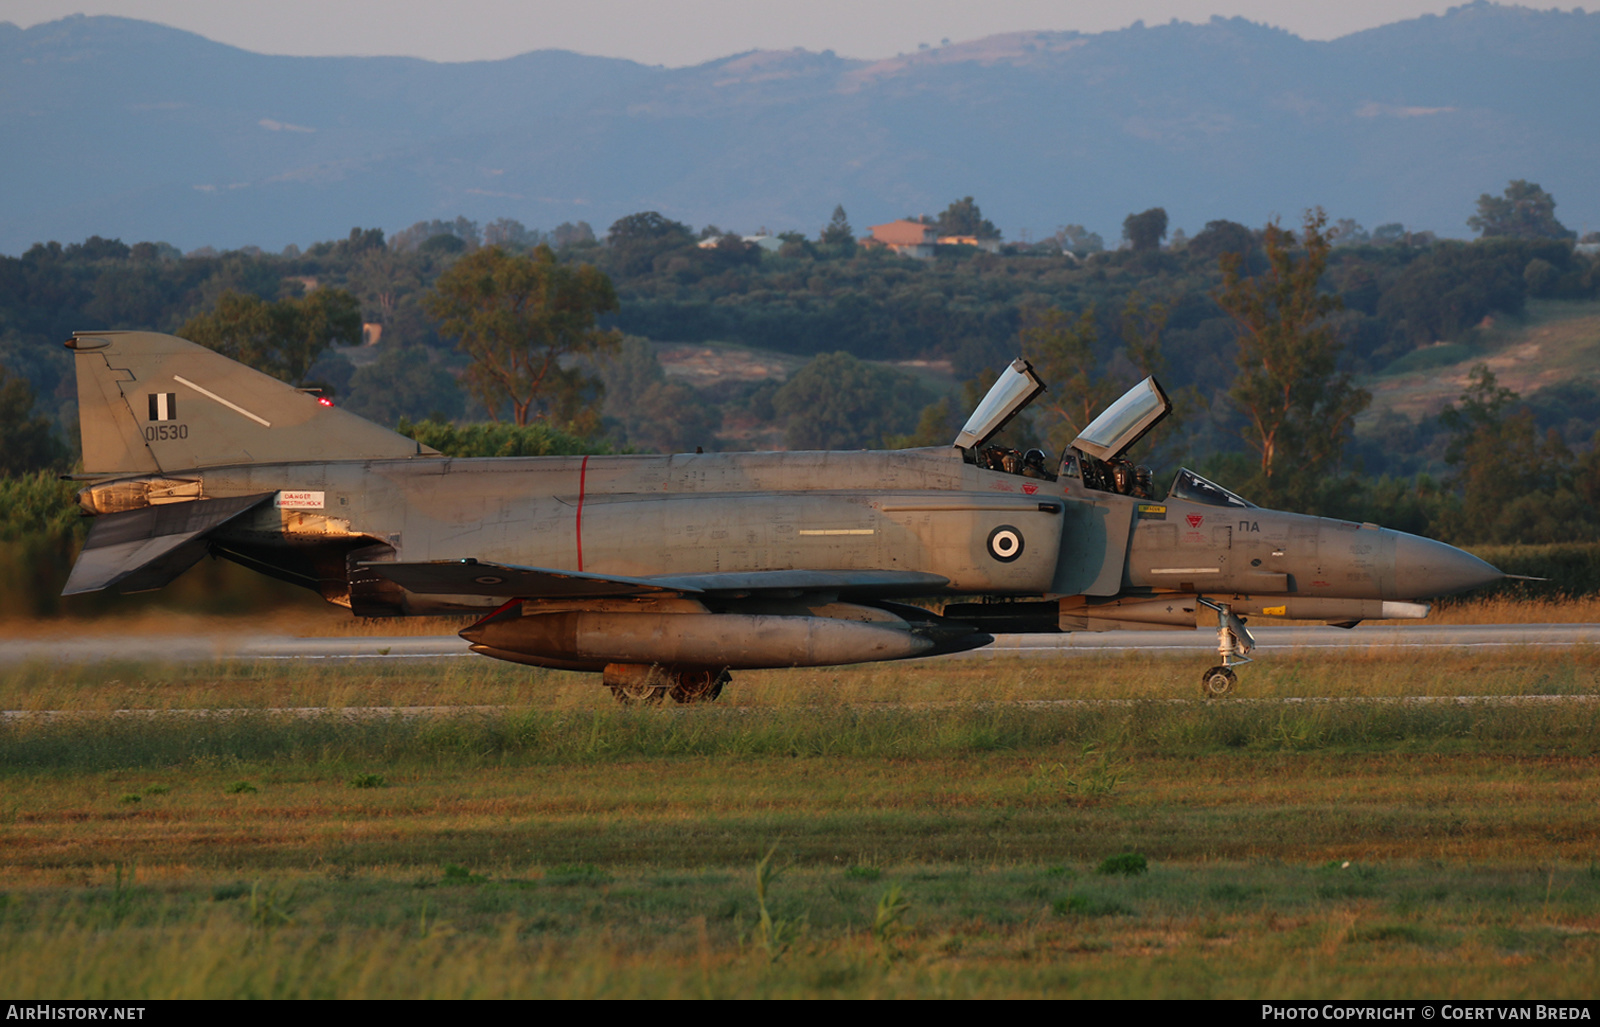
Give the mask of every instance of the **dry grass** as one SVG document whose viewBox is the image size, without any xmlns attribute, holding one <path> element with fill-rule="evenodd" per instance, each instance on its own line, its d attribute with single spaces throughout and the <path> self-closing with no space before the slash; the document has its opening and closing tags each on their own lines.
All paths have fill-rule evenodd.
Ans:
<svg viewBox="0 0 1600 1027">
<path fill-rule="evenodd" d="M 40 663 L 0 668 L 0 710 L 89 712 L 119 710 L 249 709 L 448 706 L 513 708 L 552 713 L 610 709 L 614 704 L 595 675 L 524 667 L 472 656 L 445 659 L 352 661 L 248 660 L 202 663 Z M 1062 657 L 1033 659 L 1004 654 L 973 659 L 939 659 L 840 667 L 738 672 L 717 707 L 753 710 L 812 710 L 1046 702 L 1057 700 L 1190 701 L 1199 698 L 1199 675 L 1214 659 L 1205 652 L 1173 656 L 1084 651 Z M 1559 650 L 1427 651 L 1420 654 L 1386 647 L 1332 657 L 1322 653 L 1273 652 L 1241 671 L 1239 695 L 1245 699 L 1561 695 L 1600 695 L 1600 652 L 1582 646 Z M 702 711 L 681 708 L 674 715 L 693 716 Z"/>
<path fill-rule="evenodd" d="M 1574 623 L 1600 623 L 1600 595 L 1578 598 L 1555 600 L 1522 600 L 1506 598 L 1495 598 L 1457 602 L 1435 608 L 1428 618 L 1420 623 L 1448 625 Z M 1404 624 L 1396 621 L 1387 623 Z"/>
<path fill-rule="evenodd" d="M 740 675 L 727 707 L 619 709 L 583 678 L 468 659 L 365 667 L 264 664 L 201 667 L 17 668 L 0 672 L 0 695 L 83 714 L 0 725 L 0 991 L 39 997 L 1223 997 L 1586 996 L 1600 973 L 1600 704 L 1170 702 L 1174 682 L 1193 692 L 1191 659 L 936 662 Z M 1559 653 L 1341 659 L 1278 657 L 1246 672 L 1248 694 L 1338 696 L 1600 694 L 1600 655 L 1581 648 Z M 518 709 L 383 721 L 272 716 L 134 719 L 93 715 L 104 709 L 447 702 L 488 698 Z M 771 934 L 763 945 L 751 866 L 776 841 L 783 874 L 769 891 Z M 909 899 L 901 934 L 873 935 L 874 911 L 891 886 Z M 1150 858 L 1147 876 L 1109 878 L 1094 871 L 1104 857 L 1130 850 Z M 989 700 L 1136 696 L 1126 703 L 1034 705 Z"/>
</svg>

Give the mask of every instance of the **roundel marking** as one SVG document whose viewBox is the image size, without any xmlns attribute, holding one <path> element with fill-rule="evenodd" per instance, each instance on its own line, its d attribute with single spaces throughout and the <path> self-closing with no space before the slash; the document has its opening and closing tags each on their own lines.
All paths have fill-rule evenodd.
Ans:
<svg viewBox="0 0 1600 1027">
<path fill-rule="evenodd" d="M 494 585 L 503 584 L 505 579 L 498 576 L 487 575 L 474 578 L 475 583 L 483 585 Z"/>
<path fill-rule="evenodd" d="M 992 557 L 1001 562 L 1007 563 L 1015 561 L 1022 553 L 1024 548 L 1024 540 L 1019 530 L 1012 525 L 1000 525 L 988 535 L 987 548 Z"/>
</svg>

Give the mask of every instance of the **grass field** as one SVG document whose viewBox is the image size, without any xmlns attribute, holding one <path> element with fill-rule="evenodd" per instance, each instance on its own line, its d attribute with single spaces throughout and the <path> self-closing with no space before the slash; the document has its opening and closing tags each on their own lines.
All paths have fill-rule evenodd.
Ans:
<svg viewBox="0 0 1600 1027">
<path fill-rule="evenodd" d="M 1196 702 L 1192 658 L 912 664 L 742 674 L 716 707 L 619 709 L 584 677 L 465 660 L 357 667 L 289 665 L 22 667 L 0 672 L 0 708 L 64 711 L 0 724 L 0 992 L 40 997 L 803 996 L 1593 996 L 1600 964 L 1600 652 L 1579 651 L 1415 658 L 1284 659 L 1251 665 L 1242 701 Z M 346 717 L 342 707 L 378 704 L 492 707 L 429 717 Z M 324 710 L 287 716 L 273 706 Z"/>
</svg>

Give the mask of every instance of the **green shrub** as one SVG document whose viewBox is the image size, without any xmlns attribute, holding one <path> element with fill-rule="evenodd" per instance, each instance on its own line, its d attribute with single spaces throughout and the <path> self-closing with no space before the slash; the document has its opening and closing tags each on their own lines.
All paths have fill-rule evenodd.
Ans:
<svg viewBox="0 0 1600 1027">
<path fill-rule="evenodd" d="M 587 439 L 544 422 L 521 426 L 500 422 L 459 425 L 429 420 L 415 422 L 402 418 L 396 427 L 398 432 L 451 457 L 518 457 L 601 454 L 614 452 L 606 443 Z"/>
<path fill-rule="evenodd" d="M 1600 543 L 1560 543 L 1540 545 L 1473 546 L 1469 551 L 1506 573 L 1549 579 L 1540 582 L 1508 581 L 1470 592 L 1463 600 L 1482 598 L 1487 595 L 1502 595 L 1520 598 L 1561 598 L 1600 595 Z"/>
<path fill-rule="evenodd" d="M 1109 857 L 1102 861 L 1097 868 L 1097 872 L 1103 875 L 1117 875 L 1136 876 L 1148 872 L 1148 861 L 1144 855 L 1132 852 L 1128 852 Z"/>
</svg>

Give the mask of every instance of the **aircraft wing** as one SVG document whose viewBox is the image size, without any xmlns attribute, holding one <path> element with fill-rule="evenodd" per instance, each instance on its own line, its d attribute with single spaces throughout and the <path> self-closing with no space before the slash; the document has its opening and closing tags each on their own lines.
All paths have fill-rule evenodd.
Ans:
<svg viewBox="0 0 1600 1027">
<path fill-rule="evenodd" d="M 205 555 L 208 534 L 274 497 L 274 491 L 250 496 L 167 504 L 98 516 L 91 526 L 84 548 L 73 568 L 62 594 L 69 595 L 97 591 L 116 584 L 122 593 L 155 590 L 169 583 Z"/>
<path fill-rule="evenodd" d="M 466 560 L 411 563 L 370 562 L 361 564 L 366 570 L 418 594 L 477 595 L 509 599 L 611 598 L 666 593 L 716 594 L 791 593 L 826 591 L 880 595 L 916 595 L 938 590 L 948 583 L 947 577 L 919 572 L 860 570 L 784 570 L 628 577 Z"/>
</svg>

